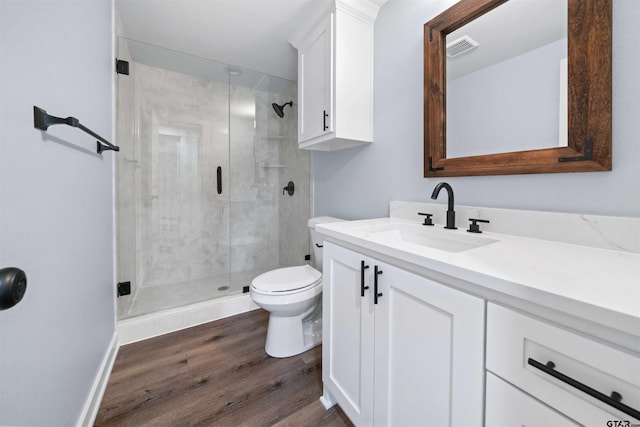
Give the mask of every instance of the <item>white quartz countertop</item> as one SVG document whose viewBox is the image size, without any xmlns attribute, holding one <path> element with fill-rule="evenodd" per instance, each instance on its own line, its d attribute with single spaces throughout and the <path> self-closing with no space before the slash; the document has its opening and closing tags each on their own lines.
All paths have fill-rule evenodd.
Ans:
<svg viewBox="0 0 640 427">
<path fill-rule="evenodd" d="M 387 262 L 397 260 L 422 268 L 435 271 L 492 290 L 586 319 L 640 337 L 640 254 L 625 252 L 489 232 L 478 234 L 467 233 L 465 229 L 444 230 L 442 226 L 424 227 L 419 222 L 397 218 L 380 218 L 367 220 L 320 224 L 315 228 L 330 241 L 343 242 L 360 247 Z M 461 240 L 484 238 L 496 241 L 479 247 L 453 252 L 395 238 L 387 238 L 375 232 L 386 228 L 402 227 L 406 232 L 429 233 Z"/>
</svg>

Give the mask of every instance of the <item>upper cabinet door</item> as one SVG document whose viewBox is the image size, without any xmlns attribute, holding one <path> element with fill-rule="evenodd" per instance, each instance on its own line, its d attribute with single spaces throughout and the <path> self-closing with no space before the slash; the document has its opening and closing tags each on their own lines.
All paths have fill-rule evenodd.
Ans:
<svg viewBox="0 0 640 427">
<path fill-rule="evenodd" d="M 375 306 L 375 383 L 374 425 L 385 426 L 411 426 L 424 425 L 425 420 L 429 420 L 429 425 L 458 427 L 481 426 L 483 414 L 484 352 L 484 300 L 389 265 L 378 263 L 378 302 Z"/>
<path fill-rule="evenodd" d="M 330 13 L 309 35 L 303 42 L 298 51 L 299 101 L 299 109 L 298 138 L 299 142 L 307 141 L 333 131 L 332 90 L 333 48 L 333 36 L 334 14 Z"/>
<path fill-rule="evenodd" d="M 373 142 L 373 57 L 374 23 L 380 7 L 387 0 L 333 0 L 331 9 L 316 20 L 301 26 L 289 40 L 298 51 L 298 142 L 301 149 L 325 151 L 340 150 Z"/>
</svg>

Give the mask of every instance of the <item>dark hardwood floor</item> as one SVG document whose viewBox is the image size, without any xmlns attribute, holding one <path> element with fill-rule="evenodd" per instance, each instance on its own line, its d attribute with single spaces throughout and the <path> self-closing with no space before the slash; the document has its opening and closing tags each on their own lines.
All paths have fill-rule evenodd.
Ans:
<svg viewBox="0 0 640 427">
<path fill-rule="evenodd" d="M 353 426 L 337 405 L 326 412 L 318 400 L 322 392 L 321 381 L 321 346 L 300 355 L 284 359 L 271 358 L 263 351 L 269 314 L 261 309 L 121 347 L 95 422 L 95 426 L 261 426 Z"/>
</svg>

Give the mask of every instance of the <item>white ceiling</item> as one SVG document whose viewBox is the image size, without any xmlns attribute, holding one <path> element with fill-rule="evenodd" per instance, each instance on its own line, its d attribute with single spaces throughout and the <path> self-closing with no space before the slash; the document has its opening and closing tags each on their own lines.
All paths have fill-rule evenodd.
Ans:
<svg viewBox="0 0 640 427">
<path fill-rule="evenodd" d="M 115 0 L 122 24 L 125 37 L 131 39 L 200 57 L 241 67 L 293 81 L 297 80 L 297 50 L 287 41 L 301 26 L 312 21 L 328 8 L 333 0 Z M 532 44 L 557 40 L 559 31 L 566 33 L 566 0 L 511 0 L 488 14 L 477 22 L 496 14 L 503 24 L 484 25 L 490 30 L 477 33 L 473 26 L 481 24 L 474 22 L 455 32 L 467 31 L 480 42 L 482 47 L 455 58 L 456 65 L 468 72 L 472 69 L 515 56 L 526 45 L 525 51 L 533 48 Z M 524 28 L 535 28 L 537 41 L 523 43 L 520 37 L 529 37 L 521 34 Z M 492 44 L 497 46 L 497 57 L 480 59 Z M 381 7 L 388 0 L 368 0 Z"/>
<path fill-rule="evenodd" d="M 123 26 L 124 36 L 131 39 L 234 65 L 290 80 L 297 80 L 297 51 L 289 44 L 288 39 L 300 25 L 329 7 L 331 0 L 115 0 Z"/>
</svg>

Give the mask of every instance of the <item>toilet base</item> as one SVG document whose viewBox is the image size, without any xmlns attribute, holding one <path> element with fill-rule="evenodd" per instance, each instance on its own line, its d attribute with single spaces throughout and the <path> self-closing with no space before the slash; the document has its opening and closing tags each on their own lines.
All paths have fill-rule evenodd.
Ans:
<svg viewBox="0 0 640 427">
<path fill-rule="evenodd" d="M 320 344 L 322 340 L 321 325 L 321 304 L 318 304 L 301 314 L 293 316 L 277 316 L 272 312 L 270 315 L 265 346 L 265 350 L 268 355 L 277 358 L 284 358 L 294 356 L 304 352 Z"/>
</svg>

